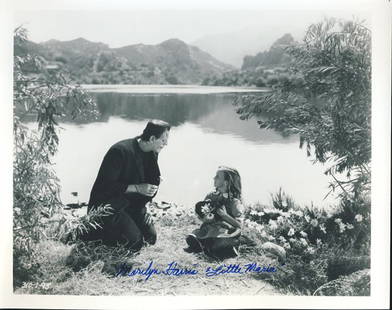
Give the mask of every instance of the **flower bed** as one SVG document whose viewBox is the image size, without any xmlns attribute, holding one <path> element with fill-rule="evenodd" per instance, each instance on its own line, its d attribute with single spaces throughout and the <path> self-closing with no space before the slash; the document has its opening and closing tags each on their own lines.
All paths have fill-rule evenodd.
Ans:
<svg viewBox="0 0 392 310">
<path fill-rule="evenodd" d="M 370 200 L 361 198 L 355 200 L 345 199 L 335 208 L 330 211 L 319 209 L 314 206 L 308 207 L 301 207 L 295 204 L 292 199 L 280 191 L 277 195 L 272 197 L 273 207 L 257 204 L 246 208 L 244 224 L 246 232 L 253 238 L 261 242 L 270 241 L 283 247 L 287 254 L 287 260 L 282 269 L 284 273 L 277 273 L 273 276 L 275 285 L 285 288 L 291 293 L 312 294 L 318 288 L 330 281 L 362 269 L 369 268 L 370 262 L 368 258 L 370 246 Z M 340 292 L 352 292 L 351 288 Z M 339 262 L 345 257 L 345 262 Z"/>
</svg>

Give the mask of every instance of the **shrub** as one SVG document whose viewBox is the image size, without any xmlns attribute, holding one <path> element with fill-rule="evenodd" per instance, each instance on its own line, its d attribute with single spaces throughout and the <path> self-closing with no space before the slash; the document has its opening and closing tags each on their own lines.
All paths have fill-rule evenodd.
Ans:
<svg viewBox="0 0 392 310">
<path fill-rule="evenodd" d="M 267 78 L 266 84 L 271 87 L 278 84 L 279 83 L 279 79 L 277 75 L 269 75 Z"/>
<path fill-rule="evenodd" d="M 68 115 L 74 118 L 79 117 L 95 117 L 95 104 L 86 93 L 77 86 L 70 86 L 61 72 L 49 72 L 45 70 L 42 59 L 28 53 L 26 46 L 27 38 L 27 31 L 22 28 L 16 28 L 14 35 L 14 139 L 13 186 L 14 200 L 13 213 L 14 287 L 29 279 L 37 268 L 35 261 L 35 248 L 40 239 L 44 237 L 45 219 L 52 217 L 61 206 L 58 180 L 51 166 L 51 157 L 56 153 L 58 142 L 58 121 Z M 38 127 L 36 131 L 30 130 L 23 124 L 24 115 L 35 115 Z M 30 74 L 33 67 L 36 74 Z"/>
<path fill-rule="evenodd" d="M 370 207 L 360 204 L 367 201 L 344 201 L 328 212 L 314 206 L 300 207 L 286 194 L 280 189 L 278 193 L 272 195 L 272 206 L 260 205 L 248 206 L 245 212 L 244 232 L 260 244 L 270 241 L 281 246 L 286 250 L 287 260 L 285 265 L 281 267 L 282 272 L 273 275 L 273 284 L 286 289 L 291 293 L 312 294 L 315 289 L 325 284 L 329 281 L 362 269 L 369 268 L 370 233 L 369 216 L 365 211 Z M 362 210 L 362 214 L 355 214 L 349 210 Z M 356 244 L 362 245 L 357 249 Z"/>
<path fill-rule="evenodd" d="M 266 86 L 266 82 L 264 78 L 263 77 L 259 77 L 259 79 L 258 77 L 255 83 L 255 86 L 260 87 L 264 87 Z"/>
<path fill-rule="evenodd" d="M 364 269 L 351 274 L 347 276 L 343 276 L 335 280 L 329 282 L 323 285 L 316 290 L 312 295 L 329 296 L 370 296 L 370 269 Z"/>
<path fill-rule="evenodd" d="M 246 95 L 237 100 L 239 107 L 237 111 L 243 120 L 256 117 L 261 128 L 273 129 L 300 136 L 299 146 L 305 148 L 308 156 L 314 155 L 314 161 L 322 163 L 331 162 L 331 168 L 324 172 L 333 178 L 331 185 L 331 191 L 339 190 L 343 196 L 349 194 L 366 190 L 370 182 L 371 138 L 370 124 L 371 120 L 371 35 L 369 30 L 359 23 L 351 21 L 338 22 L 332 18 L 310 26 L 301 44 L 290 46 L 287 51 L 293 59 L 291 73 L 299 77 L 295 87 L 290 83 L 278 83 L 278 77 L 274 75 L 267 77 L 267 84 L 275 87 L 269 96 L 254 96 Z M 340 182 L 335 175 L 345 172 L 349 180 Z"/>
<path fill-rule="evenodd" d="M 263 96 L 245 95 L 235 99 L 241 119 L 257 118 L 261 129 L 275 129 L 285 134 L 299 134 L 299 147 L 306 149 L 307 156 L 314 156 L 313 162 L 331 163 L 331 167 L 324 172 L 332 178 L 329 193 L 337 193 L 338 205 L 331 208 L 333 213 L 318 209 L 313 206 L 301 208 L 286 208 L 279 193 L 273 199 L 274 209 L 258 208 L 248 212 L 249 220 L 265 226 L 263 230 L 269 240 L 273 240 L 286 248 L 288 257 L 296 254 L 301 262 L 308 264 L 322 258 L 323 266 L 331 266 L 342 257 L 342 252 L 349 258 L 350 268 L 342 268 L 333 277 L 361 268 L 366 267 L 366 257 L 369 253 L 370 245 L 370 189 L 371 133 L 370 129 L 371 77 L 371 35 L 369 29 L 354 21 L 338 22 L 332 18 L 319 23 L 311 25 L 307 31 L 302 44 L 291 46 L 286 50 L 293 60 L 290 72 L 294 77 L 282 76 L 280 83 L 273 74 L 267 78 L 267 85 L 274 85 L 271 93 Z M 301 283 L 303 291 L 310 290 L 311 280 L 302 282 L 297 279 Z M 325 270 L 318 277 L 316 269 L 312 274 L 318 279 L 326 279 Z M 339 180 L 337 176 L 344 173 L 348 176 L 345 181 Z"/>
</svg>

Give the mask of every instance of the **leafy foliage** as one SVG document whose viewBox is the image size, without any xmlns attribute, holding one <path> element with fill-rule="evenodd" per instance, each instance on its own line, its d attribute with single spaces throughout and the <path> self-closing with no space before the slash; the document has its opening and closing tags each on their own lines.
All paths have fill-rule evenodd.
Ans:
<svg viewBox="0 0 392 310">
<path fill-rule="evenodd" d="M 370 204 L 370 200 L 356 201 L 356 206 L 346 206 L 354 202 L 345 200 L 341 201 L 339 208 L 327 211 L 313 206 L 303 207 L 296 204 L 292 198 L 281 190 L 272 196 L 272 206 L 257 205 L 248 207 L 245 212 L 244 231 L 247 234 L 259 244 L 267 241 L 272 242 L 283 247 L 286 251 L 287 260 L 277 273 L 273 275 L 272 280 L 274 284 L 290 293 L 312 295 L 318 287 L 322 287 L 330 281 L 338 279 L 347 284 L 347 281 L 343 281 L 345 276 L 370 267 Z M 340 295 L 358 294 L 362 292 L 366 293 L 368 282 L 363 284 L 363 290 L 359 287 L 354 290 L 346 287 L 339 292 L 319 289 L 317 293 Z"/>
<path fill-rule="evenodd" d="M 312 295 L 327 296 L 370 296 L 370 269 L 363 269 L 346 276 L 340 278 L 329 282 L 318 288 Z"/>
<path fill-rule="evenodd" d="M 95 208 L 85 215 L 75 214 L 71 211 L 67 210 L 59 210 L 56 215 L 44 221 L 45 223 L 45 228 L 43 232 L 48 239 L 56 240 L 60 240 L 65 243 L 72 243 L 77 241 L 79 237 L 87 233 L 91 230 L 94 230 L 102 227 L 102 221 L 103 217 L 113 214 L 113 209 L 109 204 L 102 205 Z"/>
<path fill-rule="evenodd" d="M 128 261 L 135 253 L 120 244 L 115 247 L 111 247 L 104 245 L 101 241 L 97 240 L 97 241 L 84 242 L 78 241 L 73 245 L 70 254 L 66 257 L 65 265 L 71 267 L 73 271 L 79 271 L 88 266 L 98 262 L 99 261 L 104 261 L 100 271 L 104 271 L 110 273 L 111 276 L 113 276 L 121 263 Z"/>
<path fill-rule="evenodd" d="M 300 138 L 300 147 L 306 147 L 307 155 L 313 154 L 316 161 L 323 163 L 329 162 L 333 165 L 325 172 L 333 177 L 335 181 L 331 185 L 331 191 L 339 187 L 346 196 L 349 192 L 357 196 L 361 191 L 369 190 L 370 174 L 371 146 L 370 122 L 371 118 L 371 62 L 370 31 L 360 23 L 352 22 L 338 22 L 333 19 L 309 26 L 302 44 L 287 47 L 287 52 L 292 59 L 291 74 L 297 75 L 301 82 L 293 84 L 293 79 L 279 80 L 274 87 L 274 91 L 266 96 L 242 96 L 237 99 L 238 112 L 243 120 L 253 117 L 264 119 L 258 121 L 261 128 L 275 129 L 288 134 L 298 134 Z M 348 181 L 337 181 L 336 174 L 347 173 Z"/>
<path fill-rule="evenodd" d="M 20 27 L 15 30 L 14 37 L 14 124 L 14 148 L 13 177 L 14 205 L 13 210 L 14 264 L 15 284 L 20 284 L 20 279 L 25 280 L 28 274 L 34 272 L 34 249 L 37 242 L 43 237 L 44 219 L 49 218 L 62 206 L 59 196 L 59 181 L 52 168 L 51 158 L 56 152 L 59 141 L 58 134 L 58 121 L 70 114 L 73 117 L 92 117 L 96 116 L 95 104 L 85 92 L 78 86 L 69 86 L 65 78 L 59 72 L 54 73 L 46 69 L 41 58 L 30 54 L 25 45 L 27 41 L 27 30 Z M 33 130 L 23 122 L 32 118 L 38 126 L 37 130 Z"/>
</svg>

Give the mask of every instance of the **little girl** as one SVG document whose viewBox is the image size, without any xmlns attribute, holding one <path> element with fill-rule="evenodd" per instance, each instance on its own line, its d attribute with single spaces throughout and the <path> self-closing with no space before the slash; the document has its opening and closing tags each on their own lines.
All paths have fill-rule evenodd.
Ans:
<svg viewBox="0 0 392 310">
<path fill-rule="evenodd" d="M 239 240 L 242 225 L 239 219 L 242 214 L 241 191 L 241 179 L 237 169 L 221 166 L 218 170 L 214 179 L 214 184 L 216 191 L 207 195 L 204 201 L 198 202 L 195 207 L 195 211 L 198 216 L 203 222 L 201 226 L 186 237 L 186 241 L 189 247 L 183 250 L 187 252 L 199 252 L 204 251 L 207 255 L 219 259 L 238 256 L 238 250 Z"/>
</svg>

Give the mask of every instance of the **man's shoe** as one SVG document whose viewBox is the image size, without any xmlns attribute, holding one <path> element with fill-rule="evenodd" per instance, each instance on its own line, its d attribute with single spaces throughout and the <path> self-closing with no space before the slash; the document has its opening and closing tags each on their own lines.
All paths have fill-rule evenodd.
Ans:
<svg viewBox="0 0 392 310">
<path fill-rule="evenodd" d="M 189 247 L 187 248 L 192 249 L 192 252 L 197 253 L 202 252 L 203 250 L 200 243 L 194 235 L 188 235 L 186 239 L 186 241 Z"/>
</svg>

